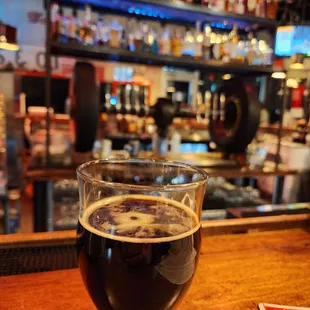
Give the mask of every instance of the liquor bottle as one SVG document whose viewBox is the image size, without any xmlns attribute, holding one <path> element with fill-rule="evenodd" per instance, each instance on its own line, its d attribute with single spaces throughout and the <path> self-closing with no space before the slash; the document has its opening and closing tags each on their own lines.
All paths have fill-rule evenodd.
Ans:
<svg viewBox="0 0 310 310">
<path fill-rule="evenodd" d="M 204 35 L 201 30 L 201 23 L 202 22 L 198 21 L 196 23 L 196 29 L 194 39 L 194 57 L 197 58 L 202 58 L 203 54 L 203 47 Z"/>
<path fill-rule="evenodd" d="M 51 29 L 50 38 L 54 40 L 57 40 L 58 32 L 58 27 L 59 29 L 58 23 L 59 9 L 59 5 L 56 3 L 52 3 L 51 8 Z"/>
<path fill-rule="evenodd" d="M 88 5 L 86 5 L 85 8 L 85 15 L 81 26 L 79 30 L 81 41 L 84 44 L 93 44 L 94 40 L 94 36 L 91 23 L 91 7 Z"/>
<path fill-rule="evenodd" d="M 272 19 L 276 19 L 277 15 L 278 7 L 278 1 L 276 0 L 267 0 L 267 4 L 266 11 L 267 18 Z"/>
<path fill-rule="evenodd" d="M 224 34 L 221 39 L 220 50 L 220 57 L 222 61 L 227 62 L 230 60 L 230 53 L 229 49 L 230 47 L 230 43 L 228 39 L 228 35 L 226 34 Z"/>
<path fill-rule="evenodd" d="M 135 41 L 134 43 L 135 35 L 134 37 L 136 27 L 136 23 L 135 19 L 129 19 L 126 24 L 126 30 L 127 42 L 129 51 L 135 51 Z"/>
<path fill-rule="evenodd" d="M 221 49 L 222 39 L 222 35 L 220 34 L 216 34 L 215 43 L 213 45 L 212 50 L 213 58 L 216 60 L 220 60 L 221 58 Z"/>
<path fill-rule="evenodd" d="M 256 57 L 256 46 L 257 40 L 253 37 L 253 33 L 250 32 L 248 35 L 248 38 L 245 45 L 246 61 L 248 64 L 252 65 L 255 63 Z"/>
<path fill-rule="evenodd" d="M 171 40 L 171 52 L 173 56 L 181 56 L 182 52 L 182 42 L 180 33 L 179 29 L 176 29 L 174 34 Z"/>
<path fill-rule="evenodd" d="M 151 47 L 151 52 L 155 54 L 158 54 L 159 48 L 158 40 L 157 36 L 157 32 L 155 32 L 154 28 L 151 28 L 151 30 L 149 36 L 149 43 Z"/>
<path fill-rule="evenodd" d="M 226 0 L 226 11 L 230 12 L 234 12 L 235 0 Z"/>
<path fill-rule="evenodd" d="M 110 33 L 110 39 L 109 44 L 110 42 L 110 47 L 117 48 L 121 47 L 120 46 L 120 36 L 122 31 L 122 27 L 121 26 L 116 20 L 112 20 L 110 23 L 109 27 Z"/>
<path fill-rule="evenodd" d="M 125 50 L 129 50 L 129 46 L 128 31 L 127 33 L 126 28 L 123 28 L 121 32 L 120 39 L 120 44 L 121 48 Z"/>
<path fill-rule="evenodd" d="M 233 27 L 232 31 L 230 32 L 228 37 L 229 39 L 229 47 L 230 59 L 236 59 L 237 57 L 237 48 L 239 40 L 238 33 L 238 29 L 236 23 Z"/>
<path fill-rule="evenodd" d="M 215 7 L 216 0 L 201 0 L 201 4 L 204 6 L 206 6 L 210 9 L 214 9 Z"/>
<path fill-rule="evenodd" d="M 225 11 L 225 0 L 213 0 L 213 7 L 218 10 L 223 11 Z"/>
<path fill-rule="evenodd" d="M 203 45 L 203 59 L 207 61 L 211 60 L 212 49 L 211 36 L 212 30 L 210 26 L 206 24 L 204 32 Z"/>
<path fill-rule="evenodd" d="M 72 43 L 77 43 L 77 13 L 76 9 L 74 9 L 72 14 L 73 15 L 69 17 L 68 22 L 68 32 L 69 42 Z"/>
<path fill-rule="evenodd" d="M 255 15 L 257 3 L 257 0 L 247 0 L 246 11 L 247 14 L 251 15 Z"/>
<path fill-rule="evenodd" d="M 170 31 L 168 26 L 164 26 L 163 30 L 162 31 L 161 35 L 159 39 L 159 54 L 162 55 L 170 55 L 171 53 L 171 44 Z"/>
<path fill-rule="evenodd" d="M 263 18 L 266 17 L 266 1 L 264 0 L 257 0 L 257 4 L 255 14 L 256 16 L 263 17 Z"/>
<path fill-rule="evenodd" d="M 194 56 L 195 52 L 195 47 L 194 36 L 190 29 L 188 28 L 186 31 L 182 46 L 182 52 L 181 52 L 183 56 Z"/>
<path fill-rule="evenodd" d="M 134 50 L 136 51 L 140 51 L 142 50 L 143 40 L 143 34 L 142 25 L 140 22 L 139 24 L 135 26 L 134 33 Z"/>
<path fill-rule="evenodd" d="M 242 16 L 245 12 L 245 7 L 244 0 L 237 0 L 237 3 L 235 7 L 235 13 L 240 14 L 242 14 Z"/>
<path fill-rule="evenodd" d="M 145 22 L 141 22 L 140 27 L 142 31 L 142 40 L 141 51 L 144 52 L 150 52 L 151 50 L 151 45 L 153 42 L 153 38 L 151 34 L 150 33 L 150 29 L 147 23 Z"/>
<path fill-rule="evenodd" d="M 244 63 L 246 59 L 245 42 L 241 40 L 240 40 L 237 45 L 236 55 L 236 59 L 239 61 L 237 62 Z"/>
<path fill-rule="evenodd" d="M 109 45 L 109 41 L 110 35 L 109 29 L 105 24 L 104 19 L 105 18 L 101 15 L 98 20 L 96 30 L 96 40 L 98 45 L 102 45 L 107 46 Z"/>
<path fill-rule="evenodd" d="M 66 40 L 66 29 L 65 20 L 63 15 L 63 11 L 61 7 L 57 9 L 59 10 L 58 11 L 56 15 L 55 21 L 55 25 L 54 40 L 56 40 L 60 42 L 65 42 Z"/>
</svg>

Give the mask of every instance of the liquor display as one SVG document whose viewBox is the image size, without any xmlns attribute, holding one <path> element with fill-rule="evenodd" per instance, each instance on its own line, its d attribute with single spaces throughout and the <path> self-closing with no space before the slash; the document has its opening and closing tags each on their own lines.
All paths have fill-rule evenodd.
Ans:
<svg viewBox="0 0 310 310">
<path fill-rule="evenodd" d="M 195 4 L 205 6 L 212 10 L 225 11 L 233 13 L 240 14 L 253 15 L 261 17 L 267 17 L 271 19 L 275 19 L 277 10 L 278 2 L 277 0 L 236 0 L 238 1 L 230 0 L 183 0 L 183 2 Z"/>
<path fill-rule="evenodd" d="M 251 31 L 246 35 L 244 31 L 239 35 L 237 25 L 226 27 L 227 32 L 213 27 L 212 24 L 204 23 L 202 28 L 202 21 L 196 21 L 196 28 L 190 27 L 185 28 L 178 25 L 164 24 L 131 18 L 119 18 L 116 16 L 93 13 L 90 6 L 86 5 L 84 11 L 77 15 L 77 11 L 71 9 L 71 13 L 63 13 L 64 10 L 55 3 L 52 10 L 52 39 L 62 43 L 70 43 L 74 42 L 78 44 L 89 45 L 95 45 L 127 50 L 127 51 L 149 53 L 161 55 L 169 55 L 177 57 L 192 57 L 196 59 L 207 61 L 216 60 L 227 63 L 232 62 L 244 63 L 251 65 L 272 65 L 273 50 L 266 41 L 256 39 Z M 266 10 L 258 9 L 263 2 L 256 4 L 256 0 L 249 0 L 247 3 L 247 12 L 253 14 Z M 225 8 L 225 1 L 218 1 L 214 3 L 223 2 L 223 8 Z M 245 5 L 242 1 L 234 6 Z M 76 15 L 83 16 L 80 20 Z M 239 13 L 244 10 L 239 8 Z"/>
</svg>

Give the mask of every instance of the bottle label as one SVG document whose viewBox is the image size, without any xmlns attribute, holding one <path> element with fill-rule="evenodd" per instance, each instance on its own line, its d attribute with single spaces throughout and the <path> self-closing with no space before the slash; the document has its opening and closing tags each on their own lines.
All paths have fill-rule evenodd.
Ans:
<svg viewBox="0 0 310 310">
<path fill-rule="evenodd" d="M 256 7 L 257 3 L 257 0 L 248 0 L 247 3 L 247 7 L 249 12 L 255 12 Z"/>
<path fill-rule="evenodd" d="M 236 59 L 237 57 L 237 43 L 231 42 L 229 46 L 229 50 L 231 59 Z"/>
<path fill-rule="evenodd" d="M 76 34 L 77 26 L 76 28 L 76 23 L 72 21 L 71 23 L 70 21 L 69 28 L 69 32 L 68 30 L 69 34 L 70 39 L 71 38 L 75 38 Z"/>
<path fill-rule="evenodd" d="M 165 39 L 161 39 L 163 40 L 160 40 L 159 45 L 159 53 L 163 55 L 169 55 L 171 53 L 171 49 L 170 40 Z"/>
<path fill-rule="evenodd" d="M 173 39 L 171 43 L 172 54 L 175 56 L 181 56 L 181 40 L 179 39 Z"/>
<path fill-rule="evenodd" d="M 216 8 L 220 10 L 225 10 L 225 1 L 223 0 L 216 0 L 215 5 Z"/>
<path fill-rule="evenodd" d="M 113 47 L 118 48 L 120 45 L 119 36 L 119 32 L 116 30 L 112 29 L 110 32 L 110 43 L 111 47 Z"/>
<path fill-rule="evenodd" d="M 202 57 L 202 44 L 200 42 L 196 42 L 195 45 L 195 56 L 198 57 Z"/>
<path fill-rule="evenodd" d="M 240 14 L 244 14 L 245 12 L 245 8 L 243 3 L 241 2 L 239 2 L 236 6 L 236 13 Z"/>
<path fill-rule="evenodd" d="M 213 54 L 215 59 L 218 60 L 219 60 L 221 56 L 220 53 L 220 44 L 216 43 L 215 43 L 213 47 Z"/>
</svg>

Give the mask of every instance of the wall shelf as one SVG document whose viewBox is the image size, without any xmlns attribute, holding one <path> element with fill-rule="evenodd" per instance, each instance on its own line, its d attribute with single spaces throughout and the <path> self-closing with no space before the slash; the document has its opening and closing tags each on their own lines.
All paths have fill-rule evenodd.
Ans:
<svg viewBox="0 0 310 310">
<path fill-rule="evenodd" d="M 225 63 L 221 61 L 212 60 L 207 62 L 203 60 L 195 59 L 191 57 L 180 57 L 160 55 L 142 52 L 133 52 L 121 49 L 98 46 L 87 46 L 80 44 L 63 43 L 52 41 L 50 41 L 51 52 L 53 55 L 74 57 L 101 60 L 133 63 L 160 66 L 168 66 L 194 70 L 220 72 L 227 73 L 227 72 L 245 74 L 250 75 L 269 74 L 273 71 L 271 66 L 257 66 L 238 63 Z"/>
<path fill-rule="evenodd" d="M 195 23 L 198 20 L 203 22 L 226 23 L 229 25 L 237 24 L 239 28 L 244 29 L 249 27 L 253 29 L 262 29 L 271 28 L 275 29 L 277 25 L 277 21 L 255 16 L 243 14 L 238 14 L 211 9 L 203 6 L 185 3 L 178 0 L 109 0 L 60 0 L 60 4 L 65 5 L 71 5 L 78 6 L 83 5 L 86 3 L 91 5 L 99 10 L 106 9 L 116 13 L 131 14 L 137 17 L 155 18 L 161 20 Z"/>
</svg>

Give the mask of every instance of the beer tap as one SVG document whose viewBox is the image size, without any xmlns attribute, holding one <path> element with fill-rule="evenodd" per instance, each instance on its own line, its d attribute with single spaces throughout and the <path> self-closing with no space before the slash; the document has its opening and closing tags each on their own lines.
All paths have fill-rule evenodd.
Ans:
<svg viewBox="0 0 310 310">
<path fill-rule="evenodd" d="M 111 97 L 111 85 L 110 83 L 106 83 L 105 86 L 105 92 L 104 103 L 103 107 L 102 112 L 108 112 L 110 109 L 111 105 L 110 101 Z"/>
<path fill-rule="evenodd" d="M 226 102 L 226 98 L 225 94 L 221 93 L 220 98 L 220 119 L 223 123 L 225 121 L 225 117 L 226 109 L 225 111 Z"/>
<path fill-rule="evenodd" d="M 137 114 L 136 113 L 135 109 L 136 101 L 136 95 L 135 86 L 131 86 L 130 97 L 130 111 L 129 113 L 133 115 Z"/>
<path fill-rule="evenodd" d="M 219 112 L 218 109 L 218 103 L 219 97 L 218 93 L 216 93 L 213 95 L 213 99 L 212 114 L 212 120 L 217 120 Z"/>
<path fill-rule="evenodd" d="M 206 91 L 205 94 L 205 119 L 208 120 L 209 120 L 210 116 L 211 108 L 211 103 L 212 95 L 210 91 Z"/>
<path fill-rule="evenodd" d="M 134 87 L 134 106 L 135 114 L 139 115 L 140 111 L 140 87 L 136 85 Z"/>
<path fill-rule="evenodd" d="M 157 133 L 153 137 L 152 142 L 153 146 L 153 150 L 156 154 L 160 156 L 164 156 L 167 150 L 168 141 L 167 143 L 168 129 L 171 124 L 176 113 L 176 108 L 171 99 L 165 98 L 158 98 L 156 104 L 152 107 L 151 115 L 154 119 L 157 126 Z"/>
<path fill-rule="evenodd" d="M 149 115 L 150 111 L 148 99 L 149 99 L 149 90 L 147 86 L 146 85 L 143 89 L 143 101 L 144 113 L 146 116 Z"/>
<path fill-rule="evenodd" d="M 145 106 L 145 87 L 143 86 L 141 86 L 139 92 L 139 106 L 140 104 L 139 116 L 144 116 L 146 115 Z"/>
<path fill-rule="evenodd" d="M 122 85 L 119 85 L 119 87 L 117 87 L 116 91 L 117 103 L 115 105 L 116 112 L 119 113 L 121 112 L 122 104 L 122 96 L 121 92 L 122 88 Z"/>
<path fill-rule="evenodd" d="M 129 114 L 131 109 L 130 101 L 131 95 L 132 86 L 129 84 L 127 84 L 125 88 L 125 108 L 126 114 Z"/>
<path fill-rule="evenodd" d="M 121 106 L 120 113 L 124 115 L 125 113 L 126 115 L 126 85 L 120 85 L 120 96 L 119 98 Z"/>
</svg>

